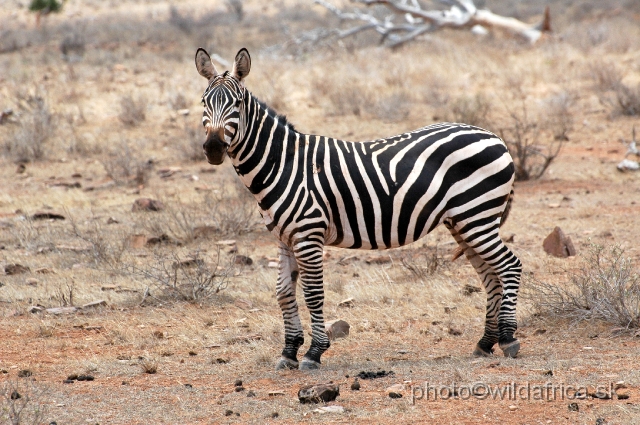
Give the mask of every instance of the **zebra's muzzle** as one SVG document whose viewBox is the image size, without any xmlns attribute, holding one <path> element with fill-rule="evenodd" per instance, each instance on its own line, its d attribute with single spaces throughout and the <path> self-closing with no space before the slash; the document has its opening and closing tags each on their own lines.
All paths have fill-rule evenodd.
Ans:
<svg viewBox="0 0 640 425">
<path fill-rule="evenodd" d="M 209 163 L 213 165 L 220 165 L 223 161 L 228 148 L 227 144 L 224 140 L 220 138 L 217 132 L 210 132 L 205 143 L 203 145 L 203 149 L 206 157 Z"/>
</svg>

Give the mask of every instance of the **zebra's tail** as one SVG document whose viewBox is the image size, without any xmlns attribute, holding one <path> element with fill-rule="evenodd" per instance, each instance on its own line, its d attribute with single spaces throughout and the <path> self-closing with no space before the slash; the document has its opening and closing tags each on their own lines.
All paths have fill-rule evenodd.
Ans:
<svg viewBox="0 0 640 425">
<path fill-rule="evenodd" d="M 509 194 L 505 208 L 501 215 L 500 228 L 505 223 L 508 217 L 511 208 L 511 204 L 514 196 L 514 192 L 512 188 Z M 467 248 L 460 245 L 452 252 L 452 257 L 451 261 L 454 261 L 462 255 Z"/>
</svg>

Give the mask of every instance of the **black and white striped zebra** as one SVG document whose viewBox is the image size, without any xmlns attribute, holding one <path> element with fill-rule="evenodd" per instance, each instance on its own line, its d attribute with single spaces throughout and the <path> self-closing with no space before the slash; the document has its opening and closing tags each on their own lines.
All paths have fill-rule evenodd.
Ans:
<svg viewBox="0 0 640 425">
<path fill-rule="evenodd" d="M 499 237 L 499 228 L 506 218 L 513 194 L 514 165 L 504 142 L 491 132 L 464 124 L 440 123 L 389 138 L 363 142 L 351 142 L 300 133 L 281 116 L 253 96 L 245 87 L 244 80 L 250 71 L 251 59 L 246 48 L 238 52 L 231 72 L 218 73 L 206 51 L 198 48 L 195 59 L 198 72 L 209 81 L 202 98 L 204 108 L 203 123 L 207 136 L 203 149 L 210 164 L 222 164 L 225 154 L 230 157 L 238 176 L 255 197 L 266 226 L 279 241 L 280 262 L 276 293 L 284 318 L 285 346 L 276 368 L 316 369 L 320 364 L 320 358 L 330 345 L 324 326 L 323 249 L 325 245 L 356 249 L 385 249 L 397 247 L 416 241 L 443 223 L 457 241 L 459 254 L 464 253 L 479 275 L 487 292 L 486 329 L 473 353 L 488 356 L 497 342 L 505 355 L 515 357 L 521 345 L 513 336 L 517 326 L 515 314 L 522 264 Z M 296 283 L 299 279 L 311 317 L 312 339 L 310 348 L 298 364 L 297 353 L 304 340 L 296 298 Z"/>
</svg>

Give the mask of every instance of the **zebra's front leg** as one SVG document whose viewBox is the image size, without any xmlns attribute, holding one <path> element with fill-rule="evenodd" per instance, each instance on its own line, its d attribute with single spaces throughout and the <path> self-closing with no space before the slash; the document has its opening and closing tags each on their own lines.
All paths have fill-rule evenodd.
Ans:
<svg viewBox="0 0 640 425">
<path fill-rule="evenodd" d="M 279 272 L 276 290 L 276 297 L 282 311 L 284 323 L 285 337 L 285 346 L 282 352 L 282 355 L 276 366 L 276 370 L 287 369 L 297 369 L 299 365 L 297 358 L 298 349 L 304 342 L 303 330 L 300 320 L 296 298 L 296 284 L 299 272 L 296 260 L 293 251 L 284 244 L 280 242 L 279 249 Z"/>
<path fill-rule="evenodd" d="M 294 249 L 300 272 L 300 278 L 306 304 L 311 316 L 312 338 L 311 346 L 300 363 L 300 369 L 305 370 L 318 369 L 321 363 L 320 359 L 322 354 L 329 348 L 330 342 L 325 330 L 323 311 L 324 299 L 323 276 L 323 239 L 308 237 L 305 241 L 297 243 Z"/>
</svg>

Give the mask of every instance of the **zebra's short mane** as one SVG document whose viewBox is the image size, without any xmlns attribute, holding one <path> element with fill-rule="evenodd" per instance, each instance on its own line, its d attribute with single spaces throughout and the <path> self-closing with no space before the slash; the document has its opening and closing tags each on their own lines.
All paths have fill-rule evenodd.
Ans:
<svg viewBox="0 0 640 425">
<path fill-rule="evenodd" d="M 278 114 L 276 110 L 269 106 L 264 102 L 260 100 L 252 94 L 250 94 L 254 97 L 261 107 L 269 112 L 269 115 L 277 119 L 279 123 L 283 124 L 291 131 L 297 131 L 292 123 L 287 120 L 286 116 L 282 114 Z"/>
</svg>

